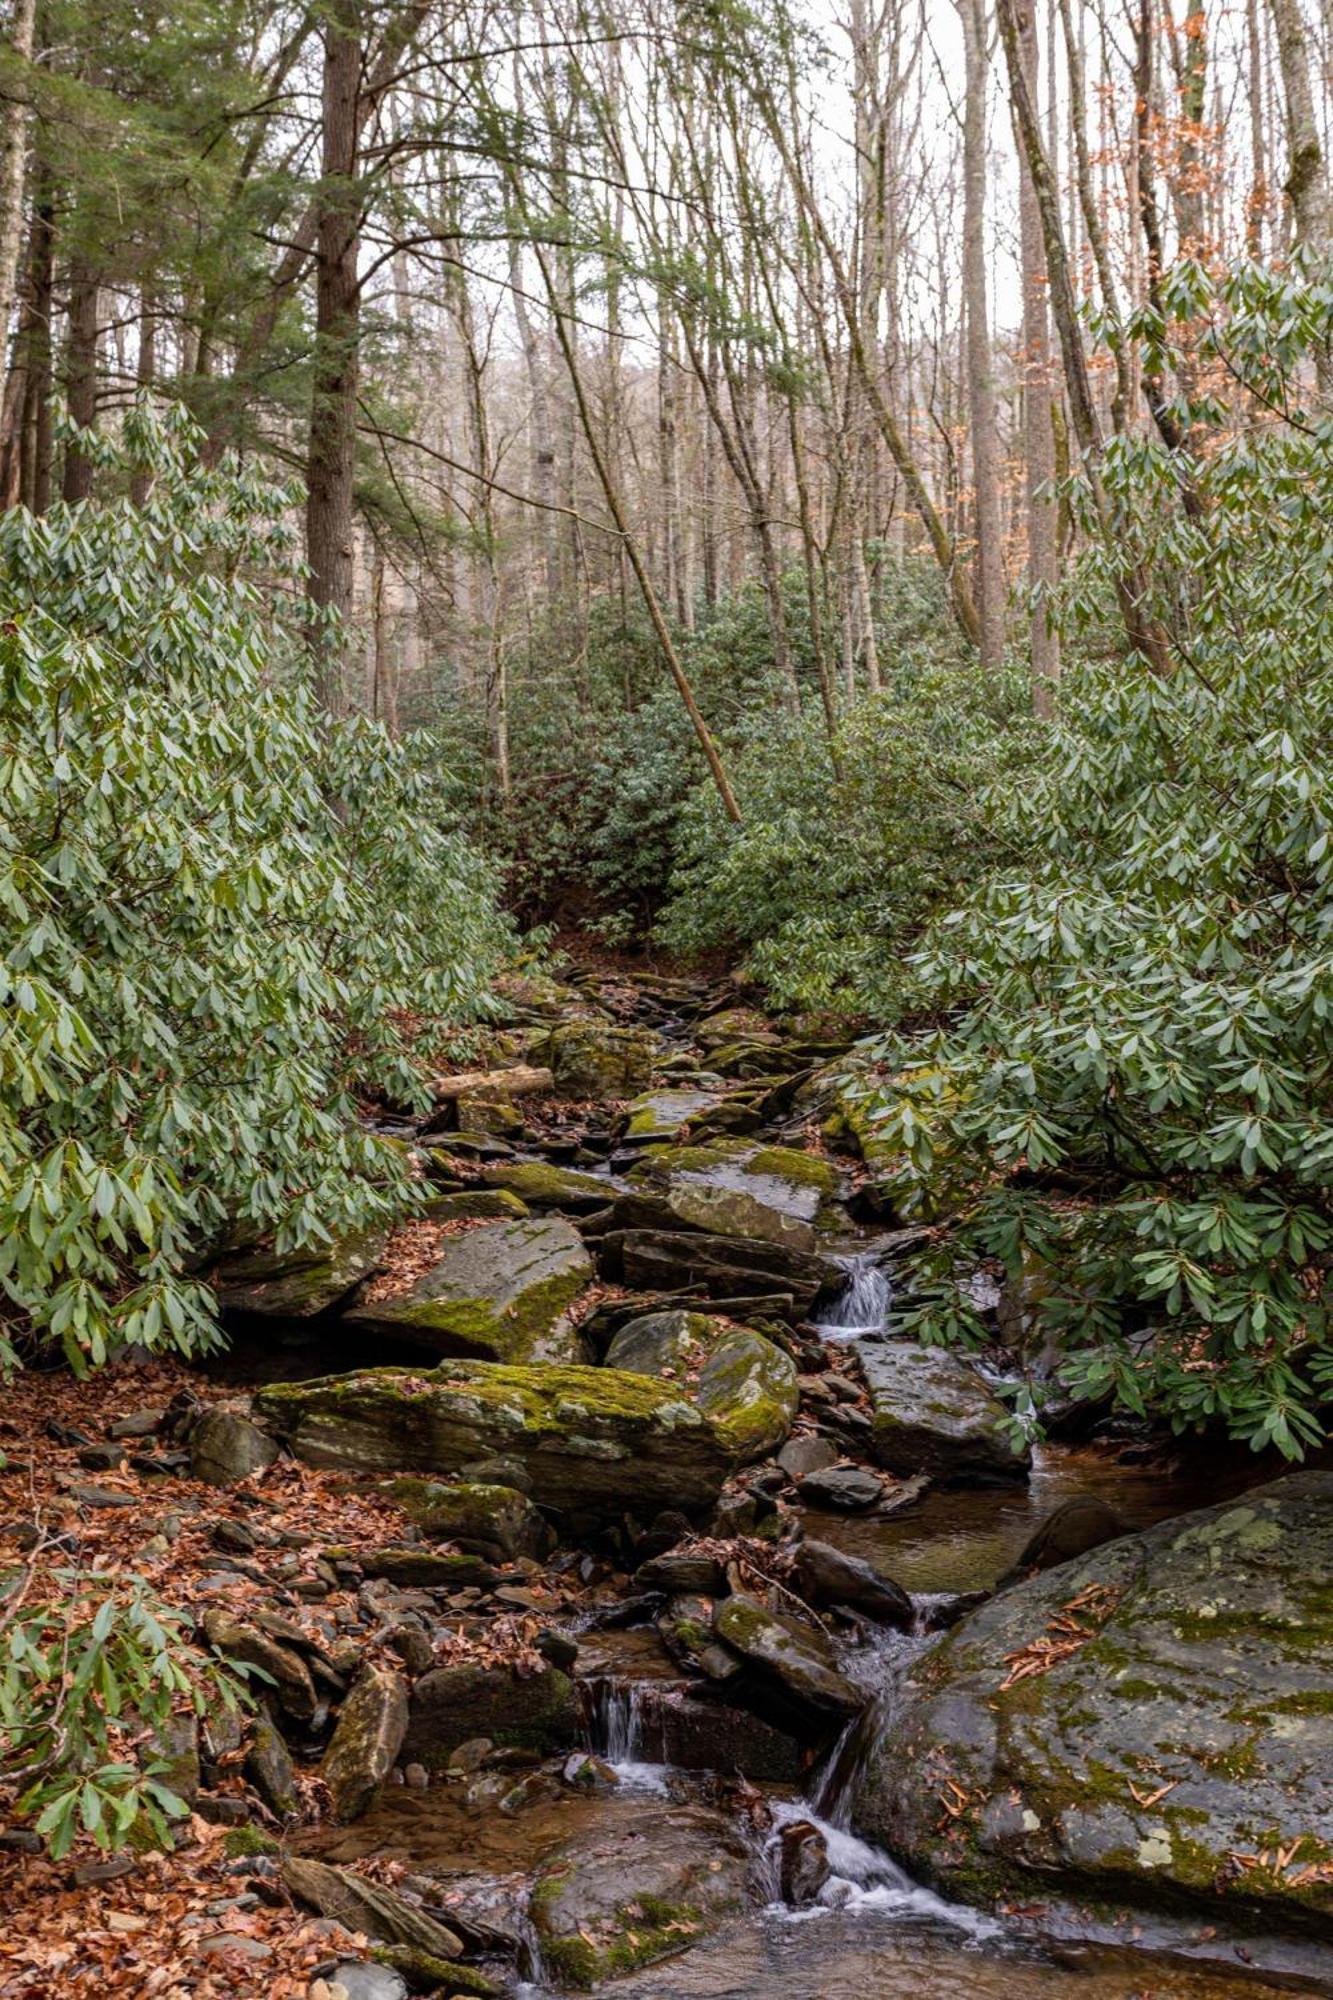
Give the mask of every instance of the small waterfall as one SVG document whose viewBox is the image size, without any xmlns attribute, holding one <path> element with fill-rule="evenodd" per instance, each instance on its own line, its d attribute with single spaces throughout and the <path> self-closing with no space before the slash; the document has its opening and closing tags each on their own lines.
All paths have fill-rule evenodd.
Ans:
<svg viewBox="0 0 1333 2000">
<path fill-rule="evenodd" d="M 580 1682 L 588 1749 L 608 1763 L 625 1788 L 665 1794 L 667 1766 L 650 1761 L 644 1754 L 645 1723 L 648 1719 L 643 1686 L 635 1681 L 596 1677 Z"/>
<path fill-rule="evenodd" d="M 847 1278 L 843 1291 L 817 1324 L 817 1331 L 829 1339 L 851 1339 L 855 1336 L 884 1331 L 892 1296 L 892 1287 L 876 1255 L 870 1252 L 860 1252 L 843 1260 Z"/>
</svg>

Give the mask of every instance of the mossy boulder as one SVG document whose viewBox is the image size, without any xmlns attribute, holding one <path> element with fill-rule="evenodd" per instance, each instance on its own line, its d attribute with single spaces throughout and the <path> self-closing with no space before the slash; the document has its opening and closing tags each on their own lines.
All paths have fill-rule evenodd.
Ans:
<svg viewBox="0 0 1333 2000">
<path fill-rule="evenodd" d="M 441 1221 L 464 1220 L 498 1220 L 521 1219 L 531 1212 L 521 1198 L 504 1187 L 481 1186 L 433 1196 L 424 1205 L 423 1213 L 427 1219 Z"/>
<path fill-rule="evenodd" d="M 606 1206 L 613 1200 L 615 1186 L 608 1178 L 540 1161 L 519 1161 L 483 1167 L 481 1177 L 488 1188 L 511 1193 L 532 1209 L 553 1209 L 582 1214 Z"/>
<path fill-rule="evenodd" d="M 594 1274 L 591 1260 L 572 1224 L 555 1217 L 531 1217 L 487 1224 L 445 1241 L 436 1266 L 406 1289 L 388 1296 L 367 1297 L 345 1315 L 345 1324 L 421 1346 L 436 1356 L 468 1356 L 499 1361 L 570 1360 L 581 1358 L 582 1342 L 563 1315 Z"/>
<path fill-rule="evenodd" d="M 714 1502 L 727 1476 L 742 1460 L 729 1412 L 705 1413 L 687 1386 L 617 1369 L 574 1366 L 507 1367 L 464 1360 L 429 1371 L 385 1367 L 307 1383 L 269 1385 L 254 1400 L 261 1419 L 305 1461 L 360 1472 L 415 1471 L 447 1475 L 488 1456 L 510 1458 L 523 1468 L 537 1505 L 578 1515 L 613 1516 L 629 1506 L 637 1510 L 677 1506 L 696 1513 Z"/>
<path fill-rule="evenodd" d="M 552 1538 L 547 1523 L 527 1495 L 504 1485 L 470 1482 L 448 1483 L 408 1476 L 395 1481 L 391 1490 L 394 1499 L 429 1538 L 456 1543 L 460 1549 L 505 1562 L 521 1557 L 539 1557 L 549 1552 Z"/>
<path fill-rule="evenodd" d="M 547 1966 L 563 1983 L 583 1988 L 684 1951 L 745 1905 L 750 1893 L 751 1862 L 743 1837 L 721 1814 L 702 1807 L 665 1807 L 617 1816 L 566 1843 L 543 1861 L 534 1884 L 528 1910 Z"/>
<path fill-rule="evenodd" d="M 315 1246 L 283 1252 L 257 1248 L 222 1254 L 212 1266 L 209 1275 L 222 1310 L 288 1318 L 312 1317 L 336 1305 L 377 1267 L 388 1239 L 388 1229 L 372 1229 L 340 1238 L 327 1247 Z"/>
<path fill-rule="evenodd" d="M 785 1440 L 797 1412 L 799 1395 L 795 1369 L 791 1359 L 762 1334 L 698 1313 L 670 1310 L 633 1321 L 616 1335 L 606 1355 L 607 1366 L 690 1385 L 691 1397 L 729 1443 L 738 1460 L 758 1459 L 777 1448 Z"/>
<path fill-rule="evenodd" d="M 715 1637 L 745 1661 L 790 1704 L 824 1719 L 845 1719 L 865 1707 L 866 1697 L 840 1673 L 831 1643 L 815 1624 L 775 1611 L 748 1594 L 737 1592 L 716 1607 L 713 1626 Z"/>
<path fill-rule="evenodd" d="M 857 1808 L 858 1829 L 957 1894 L 990 1903 L 998 1892 L 1026 1899 L 1058 1887 L 1078 1895 L 1194 1905 L 1206 1916 L 1333 1933 L 1333 1473 L 1296 1474 L 1227 1504 L 1178 1517 L 1015 1586 L 973 1613 L 917 1667 L 899 1718 L 874 1747 Z"/>
<path fill-rule="evenodd" d="M 322 1762 L 320 1774 L 332 1798 L 335 1817 L 344 1823 L 356 1819 L 368 1808 L 396 1762 L 407 1728 L 408 1694 L 406 1679 L 399 1672 L 370 1662 L 363 1668 L 341 1709 L 334 1734 Z"/>
<path fill-rule="evenodd" d="M 899 1476 L 922 1473 L 937 1479 L 988 1483 L 1025 1479 L 1031 1466 L 1031 1447 L 1024 1441 L 1015 1442 L 1010 1413 L 979 1372 L 958 1355 L 909 1343 L 861 1339 L 857 1351 L 871 1396 L 873 1419 L 872 1449 L 877 1463 Z"/>
<path fill-rule="evenodd" d="M 624 1227 L 676 1227 L 768 1242 L 798 1251 L 814 1250 L 819 1230 L 832 1226 L 840 1219 L 832 1204 L 838 1188 L 837 1170 L 826 1159 L 797 1149 L 721 1139 L 706 1144 L 650 1146 L 628 1176 L 628 1191 L 617 1204 L 616 1221 Z"/>
<path fill-rule="evenodd" d="M 628 1105 L 621 1140 L 631 1144 L 663 1143 L 675 1139 L 691 1121 L 712 1111 L 719 1102 L 717 1092 L 695 1087 L 678 1087 L 649 1092 L 635 1099 Z"/>
<path fill-rule="evenodd" d="M 633 1097 L 647 1089 L 662 1051 L 658 1036 L 645 1029 L 622 1028 L 590 1020 L 575 1020 L 557 1025 L 533 1053 L 551 1068 L 557 1094 L 567 1098 L 586 1099 Z"/>
<path fill-rule="evenodd" d="M 401 1753 L 404 1762 L 419 1762 L 428 1770 L 445 1770 L 451 1753 L 461 1744 L 483 1738 L 503 1747 L 521 1747 L 548 1754 L 577 1745 L 582 1735 L 582 1711 L 576 1687 L 564 1672 L 543 1662 L 535 1671 L 521 1672 L 511 1665 L 464 1661 L 436 1668 L 416 1682 L 411 1692 L 407 1730 Z"/>
</svg>

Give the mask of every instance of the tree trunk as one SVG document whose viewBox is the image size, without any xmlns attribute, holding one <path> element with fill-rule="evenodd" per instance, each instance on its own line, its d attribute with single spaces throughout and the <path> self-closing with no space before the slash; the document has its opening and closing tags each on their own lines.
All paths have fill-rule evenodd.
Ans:
<svg viewBox="0 0 1333 2000">
<path fill-rule="evenodd" d="M 156 380 L 157 307 L 152 288 L 146 281 L 141 288 L 136 383 L 139 396 L 147 395 Z M 150 474 L 145 468 L 136 468 L 131 479 L 131 500 L 136 507 L 143 507 L 149 498 L 152 483 Z"/>
<path fill-rule="evenodd" d="M 16 300 L 23 233 L 23 198 L 29 115 L 26 91 L 21 85 L 17 94 L 0 108 L 0 343 L 6 342 Z M 7 41 L 17 71 L 28 67 L 33 56 L 36 10 L 35 0 L 15 0 Z"/>
<path fill-rule="evenodd" d="M 1292 248 L 1321 266 L 1329 247 L 1328 184 L 1311 84 L 1311 64 L 1300 0 L 1270 0 L 1285 101 L 1288 151 L 1288 175 L 1284 187 L 1292 210 Z"/>
<path fill-rule="evenodd" d="M 1025 163 L 1019 162 L 1019 198 L 1023 309 L 1023 394 L 1028 560 L 1028 582 L 1036 597 L 1030 617 L 1030 650 L 1034 712 L 1043 719 L 1053 715 L 1060 667 L 1058 641 L 1048 614 L 1048 599 L 1058 580 L 1057 517 L 1054 496 L 1046 492 L 1056 477 L 1049 324 L 1041 228 L 1031 176 Z M 1026 7 L 1019 21 L 1020 50 L 1034 106 L 1038 105 L 1038 43 L 1032 7 Z"/>
<path fill-rule="evenodd" d="M 967 359 L 977 544 L 977 607 L 980 630 L 980 656 L 983 667 L 994 670 L 1002 664 L 1005 642 L 1005 583 L 998 466 L 999 446 L 988 312 L 985 238 L 987 57 L 984 0 L 959 0 L 965 49 L 963 280 L 967 336 Z"/>
<path fill-rule="evenodd" d="M 357 0 L 343 0 L 324 22 L 321 176 L 316 262 L 316 335 L 307 462 L 306 552 L 310 572 L 309 595 L 315 611 L 308 634 L 317 697 L 332 716 L 346 713 L 345 652 L 353 603 L 354 563 L 353 496 L 358 384 L 360 192 L 357 185 L 358 99 L 362 61 Z"/>
<path fill-rule="evenodd" d="M 96 422 L 96 375 L 99 295 L 98 274 L 82 256 L 71 266 L 65 370 L 66 395 L 70 419 L 82 429 L 92 430 Z M 76 504 L 90 497 L 94 468 L 90 457 L 72 442 L 66 448 L 62 495 L 67 504 Z"/>
</svg>

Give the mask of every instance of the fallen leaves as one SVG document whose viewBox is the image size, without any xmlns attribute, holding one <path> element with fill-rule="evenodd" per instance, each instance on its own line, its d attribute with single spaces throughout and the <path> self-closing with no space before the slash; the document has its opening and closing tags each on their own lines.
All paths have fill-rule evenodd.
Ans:
<svg viewBox="0 0 1333 2000">
<path fill-rule="evenodd" d="M 1022 1648 L 1004 1656 L 1009 1672 L 998 1690 L 1002 1693 L 1029 1678 L 1046 1674 L 1055 1666 L 1078 1652 L 1096 1636 L 1119 1600 L 1121 1592 L 1106 1585 L 1092 1584 L 1067 1602 L 1048 1621 L 1045 1632 Z"/>
</svg>

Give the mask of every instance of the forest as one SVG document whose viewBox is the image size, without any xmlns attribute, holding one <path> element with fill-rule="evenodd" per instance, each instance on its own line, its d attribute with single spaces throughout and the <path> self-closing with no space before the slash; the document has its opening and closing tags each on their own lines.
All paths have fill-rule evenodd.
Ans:
<svg viewBox="0 0 1333 2000">
<path fill-rule="evenodd" d="M 943 2000 L 1240 2000 L 1333 1992 L 1333 17 L 1330 0 L 22 0 L 18 0 L 0 0 L 0 1870 L 14 1922 L 0 1942 L 0 1996 L 407 2000 L 408 1994 L 838 1999 L 910 1989 Z"/>
</svg>

